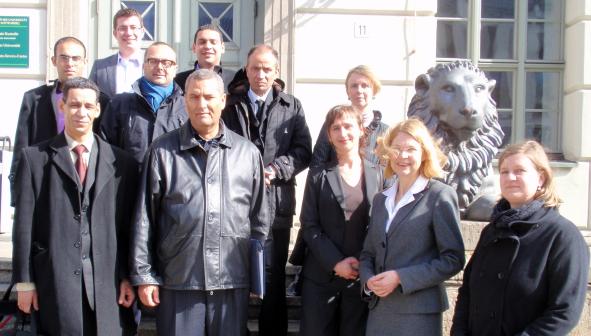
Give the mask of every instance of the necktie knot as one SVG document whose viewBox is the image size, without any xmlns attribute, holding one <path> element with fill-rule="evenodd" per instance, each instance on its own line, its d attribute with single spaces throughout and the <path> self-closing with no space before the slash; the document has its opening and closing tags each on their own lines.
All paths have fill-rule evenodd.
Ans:
<svg viewBox="0 0 591 336">
<path fill-rule="evenodd" d="M 84 185 L 84 183 L 86 175 L 87 166 L 84 162 L 83 157 L 82 155 L 87 151 L 86 147 L 81 144 L 74 147 L 73 151 L 77 154 L 77 159 L 75 165 L 76 170 L 79 176 L 81 184 Z"/>
</svg>

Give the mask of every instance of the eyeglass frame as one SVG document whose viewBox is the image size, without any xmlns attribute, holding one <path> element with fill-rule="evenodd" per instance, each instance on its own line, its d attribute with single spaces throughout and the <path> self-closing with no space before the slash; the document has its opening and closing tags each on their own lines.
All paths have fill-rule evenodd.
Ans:
<svg viewBox="0 0 591 336">
<path fill-rule="evenodd" d="M 82 56 L 77 56 L 79 55 L 73 56 L 61 54 L 56 57 L 60 60 L 59 61 L 65 64 L 69 63 L 70 61 L 74 64 L 78 64 L 84 61 L 86 59 Z"/>
<path fill-rule="evenodd" d="M 174 66 L 176 66 L 176 62 L 172 60 L 167 59 L 153 58 L 147 58 L 145 61 L 146 63 L 152 67 L 155 67 L 161 64 L 164 69 L 168 69 Z M 170 62 L 169 66 L 165 63 Z"/>
<path fill-rule="evenodd" d="M 129 30 L 136 32 L 137 31 L 142 30 L 145 28 L 142 26 L 135 26 L 131 25 L 133 26 L 118 26 L 115 30 L 119 33 L 124 33 L 128 31 Z"/>
</svg>

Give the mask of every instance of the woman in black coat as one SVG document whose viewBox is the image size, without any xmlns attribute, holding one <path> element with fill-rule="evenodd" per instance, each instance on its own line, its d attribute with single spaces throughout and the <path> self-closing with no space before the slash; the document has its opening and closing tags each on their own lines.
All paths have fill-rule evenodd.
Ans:
<svg viewBox="0 0 591 336">
<path fill-rule="evenodd" d="M 309 336 L 349 335 L 356 336 L 364 334 L 367 314 L 367 304 L 360 299 L 358 276 L 359 257 L 369 221 L 370 208 L 373 197 L 381 188 L 382 182 L 381 170 L 379 166 L 363 159 L 360 153 L 360 144 L 363 138 L 363 126 L 361 117 L 349 106 L 336 106 L 328 112 L 326 119 L 328 138 L 335 150 L 337 159 L 320 167 L 312 168 L 308 175 L 300 218 L 302 226 L 303 237 L 308 247 L 308 252 L 305 257 L 303 271 L 301 334 Z"/>
<path fill-rule="evenodd" d="M 585 302 L 589 264 L 589 250 L 581 234 L 574 224 L 558 213 L 559 198 L 555 191 L 551 169 L 543 149 L 535 140 L 508 146 L 499 158 L 500 184 L 502 197 L 495 207 L 490 222 L 483 231 L 472 258 L 465 269 L 463 283 L 460 289 L 453 320 L 451 335 L 565 335 L 577 325 Z"/>
</svg>

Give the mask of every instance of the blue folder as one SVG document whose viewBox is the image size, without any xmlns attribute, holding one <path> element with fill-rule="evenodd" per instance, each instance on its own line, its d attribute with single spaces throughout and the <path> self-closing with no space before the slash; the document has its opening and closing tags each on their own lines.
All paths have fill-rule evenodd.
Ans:
<svg viewBox="0 0 591 336">
<path fill-rule="evenodd" d="M 253 295 L 263 299 L 265 292 L 265 260 L 264 247 L 262 242 L 256 239 L 250 239 L 250 291 Z"/>
</svg>

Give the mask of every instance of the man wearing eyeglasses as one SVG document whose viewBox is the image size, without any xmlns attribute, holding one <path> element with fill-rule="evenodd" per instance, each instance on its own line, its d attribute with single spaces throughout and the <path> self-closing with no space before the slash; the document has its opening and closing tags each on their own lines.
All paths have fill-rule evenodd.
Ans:
<svg viewBox="0 0 591 336">
<path fill-rule="evenodd" d="M 113 19 L 113 35 L 117 41 L 119 49 L 118 53 L 112 55 L 105 58 L 96 60 L 93 65 L 89 78 L 95 82 L 103 92 L 112 98 L 116 94 L 126 92 L 133 92 L 132 85 L 136 80 L 142 76 L 143 53 L 141 49 L 141 44 L 145 31 L 141 14 L 135 10 L 130 8 L 123 8 L 116 13 Z"/>
<path fill-rule="evenodd" d="M 51 60 L 57 71 L 58 77 L 54 82 L 48 85 L 43 85 L 26 92 L 23 97 L 16 130 L 14 146 L 14 154 L 9 178 L 12 184 L 21 149 L 51 138 L 64 130 L 64 116 L 59 104 L 63 96 L 62 90 L 63 84 L 68 79 L 82 76 L 87 62 L 85 45 L 78 39 L 69 35 L 59 39 L 54 46 L 54 53 Z M 109 97 L 101 93 L 99 100 L 102 107 L 108 107 Z M 99 121 L 94 124 L 93 131 L 98 131 Z"/>
<path fill-rule="evenodd" d="M 143 76 L 132 84 L 133 93 L 123 93 L 115 95 L 102 117 L 100 129 L 103 136 L 108 142 L 129 152 L 138 162 L 142 162 L 144 155 L 152 141 L 161 135 L 178 128 L 188 119 L 182 94 L 182 90 L 173 80 L 176 73 L 176 53 L 169 45 L 163 42 L 155 42 L 146 50 L 143 65 Z"/>
</svg>

